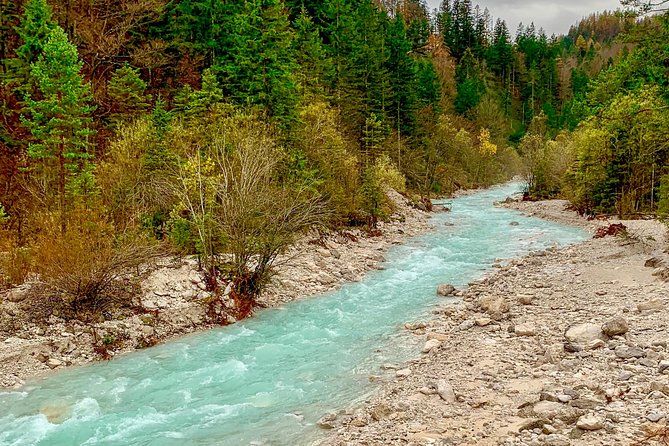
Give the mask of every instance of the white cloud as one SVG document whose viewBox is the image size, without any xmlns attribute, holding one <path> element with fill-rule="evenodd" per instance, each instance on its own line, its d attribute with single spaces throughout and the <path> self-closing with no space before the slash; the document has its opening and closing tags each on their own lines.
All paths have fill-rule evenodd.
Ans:
<svg viewBox="0 0 669 446">
<path fill-rule="evenodd" d="M 521 22 L 527 25 L 534 22 L 537 29 L 544 28 L 547 34 L 564 34 L 568 31 L 570 26 L 591 13 L 606 10 L 612 10 L 620 7 L 620 2 L 616 0 L 565 0 L 558 2 L 553 2 L 533 0 L 505 0 L 501 1 L 487 0 L 472 0 L 473 5 L 479 4 L 481 8 L 489 8 L 491 15 L 495 18 L 499 17 L 505 20 L 511 32 L 515 33 L 517 25 Z M 438 8 L 441 2 L 440 0 L 427 0 L 431 9 Z"/>
</svg>

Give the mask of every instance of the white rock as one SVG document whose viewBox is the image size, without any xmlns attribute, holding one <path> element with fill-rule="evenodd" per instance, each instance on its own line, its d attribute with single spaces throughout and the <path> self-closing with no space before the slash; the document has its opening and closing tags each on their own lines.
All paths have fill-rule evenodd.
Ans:
<svg viewBox="0 0 669 446">
<path fill-rule="evenodd" d="M 535 336 L 537 332 L 535 326 L 530 324 L 519 324 L 514 327 L 514 333 L 518 336 Z"/>
<path fill-rule="evenodd" d="M 456 396 L 452 386 L 447 379 L 441 379 L 436 382 L 436 386 L 437 392 L 441 398 L 445 401 L 449 403 L 454 403 L 456 400 Z"/>
<path fill-rule="evenodd" d="M 592 415 L 584 415 L 578 419 L 576 426 L 581 429 L 591 431 L 599 430 L 603 428 L 603 421 L 599 417 Z"/>
<path fill-rule="evenodd" d="M 398 377 L 406 377 L 410 376 L 412 372 L 411 371 L 409 368 L 404 368 L 406 369 L 401 369 L 396 371 L 395 375 Z"/>
<path fill-rule="evenodd" d="M 660 362 L 658 368 L 659 373 L 663 374 L 661 373 L 669 372 L 669 360 L 664 360 Z"/>
<path fill-rule="evenodd" d="M 602 333 L 600 325 L 589 323 L 585 323 L 583 324 L 578 324 L 570 326 L 565 333 L 565 337 L 568 341 L 586 345 L 597 340 L 606 340 L 606 336 Z"/>
<path fill-rule="evenodd" d="M 441 345 L 440 341 L 436 339 L 429 339 L 425 344 L 422 350 L 422 353 L 428 353 L 437 348 Z"/>
<path fill-rule="evenodd" d="M 650 311 L 656 311 L 664 309 L 664 303 L 660 298 L 655 298 L 643 303 L 637 304 L 637 308 L 639 312 Z"/>
<path fill-rule="evenodd" d="M 52 369 L 54 369 L 62 365 L 64 363 L 63 362 L 57 359 L 53 358 L 49 358 L 46 362 L 47 366 Z"/>
</svg>

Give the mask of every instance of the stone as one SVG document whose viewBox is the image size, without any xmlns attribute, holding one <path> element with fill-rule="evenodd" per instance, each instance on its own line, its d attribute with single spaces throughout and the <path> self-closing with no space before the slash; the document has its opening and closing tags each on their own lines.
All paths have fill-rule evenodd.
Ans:
<svg viewBox="0 0 669 446">
<path fill-rule="evenodd" d="M 463 331 L 469 330 L 470 329 L 474 327 L 475 323 L 473 320 L 466 320 L 464 321 L 458 325 L 458 330 Z"/>
<path fill-rule="evenodd" d="M 7 300 L 14 303 L 18 303 L 24 301 L 28 296 L 28 290 L 24 288 L 17 288 L 10 290 L 7 294 Z"/>
<path fill-rule="evenodd" d="M 381 403 L 373 407 L 370 412 L 371 417 L 376 421 L 379 421 L 390 416 L 394 412 L 391 408 L 385 404 Z"/>
<path fill-rule="evenodd" d="M 657 363 L 656 361 L 648 358 L 641 358 L 643 359 L 639 359 L 637 362 L 639 365 L 647 367 L 652 368 L 656 367 Z"/>
<path fill-rule="evenodd" d="M 626 334 L 629 330 L 629 324 L 623 317 L 617 317 L 607 321 L 602 325 L 601 330 L 605 335 L 610 336 L 616 336 Z"/>
<path fill-rule="evenodd" d="M 589 350 L 593 350 L 605 347 L 606 343 L 602 340 L 600 339 L 599 339 L 591 341 L 587 346 L 588 351 Z"/>
<path fill-rule="evenodd" d="M 634 376 L 633 373 L 626 371 L 624 371 L 619 374 L 618 379 L 620 381 L 627 381 L 631 379 Z"/>
<path fill-rule="evenodd" d="M 406 377 L 410 376 L 412 372 L 411 371 L 409 368 L 404 368 L 406 369 L 401 369 L 396 371 L 395 375 L 398 377 Z"/>
<path fill-rule="evenodd" d="M 479 300 L 479 304 L 481 308 L 485 311 L 495 320 L 501 320 L 504 314 L 510 312 L 510 306 L 508 302 L 502 297 L 487 296 Z"/>
<path fill-rule="evenodd" d="M 667 373 L 669 373 L 669 360 L 663 360 L 662 362 L 661 360 L 658 366 L 658 372 L 662 374 Z"/>
<path fill-rule="evenodd" d="M 659 412 L 652 412 L 647 415 L 646 414 L 646 419 L 650 421 L 651 422 L 656 423 L 666 417 L 667 416 L 663 413 Z"/>
<path fill-rule="evenodd" d="M 646 357 L 646 353 L 641 349 L 637 347 L 630 347 L 621 345 L 615 348 L 615 355 L 619 358 L 623 359 L 638 358 Z"/>
<path fill-rule="evenodd" d="M 557 395 L 558 402 L 564 403 L 567 403 L 573 399 L 572 396 L 563 394 Z"/>
<path fill-rule="evenodd" d="M 447 296 L 451 296 L 456 290 L 456 289 L 453 285 L 449 284 L 440 284 L 437 289 L 437 293 L 438 295 L 446 297 Z"/>
<path fill-rule="evenodd" d="M 406 323 L 404 325 L 405 328 L 410 331 L 414 331 L 426 328 L 427 324 L 426 323 L 421 321 L 422 322 Z"/>
<path fill-rule="evenodd" d="M 651 392 L 660 392 L 667 396 L 669 396 L 669 385 L 659 382 L 654 381 L 650 383 L 650 388 Z"/>
<path fill-rule="evenodd" d="M 335 422 L 338 416 L 334 413 L 329 413 L 331 414 L 327 414 L 321 418 L 317 421 L 318 426 L 324 429 L 333 429 L 335 426 Z"/>
<path fill-rule="evenodd" d="M 53 405 L 45 406 L 40 409 L 40 413 L 46 416 L 49 423 L 54 424 L 61 424 L 69 418 L 71 412 L 71 408 L 65 404 L 61 404 L 59 405 Z"/>
<path fill-rule="evenodd" d="M 139 330 L 142 336 L 148 337 L 152 336 L 155 334 L 155 330 L 152 326 L 144 325 L 139 328 Z"/>
<path fill-rule="evenodd" d="M 53 358 L 49 358 L 46 362 L 46 364 L 50 369 L 54 369 L 62 365 L 64 363 L 63 362 L 57 359 Z"/>
<path fill-rule="evenodd" d="M 425 395 L 432 395 L 437 393 L 435 388 L 433 387 L 424 386 L 419 389 L 419 392 Z"/>
<path fill-rule="evenodd" d="M 485 318 L 479 318 L 475 319 L 475 324 L 478 326 L 483 327 L 488 325 L 492 323 L 493 322 L 492 319 L 484 317 Z"/>
<path fill-rule="evenodd" d="M 644 266 L 648 268 L 658 268 L 658 267 L 663 265 L 663 260 L 657 257 L 652 257 L 645 261 Z"/>
<path fill-rule="evenodd" d="M 546 348 L 544 353 L 543 360 L 547 363 L 552 364 L 556 364 L 560 362 L 562 358 L 564 351 L 564 346 L 561 344 L 552 344 Z"/>
<path fill-rule="evenodd" d="M 602 429 L 604 426 L 602 419 L 596 416 L 592 415 L 586 415 L 579 418 L 576 424 L 577 428 L 588 431 L 594 431 Z"/>
<path fill-rule="evenodd" d="M 557 397 L 555 394 L 548 392 L 541 392 L 540 395 L 540 401 L 542 401 L 559 402 Z"/>
<path fill-rule="evenodd" d="M 424 346 L 421 352 L 426 354 L 429 353 L 437 348 L 441 345 L 441 341 L 434 339 L 429 339 L 424 345 Z"/>
<path fill-rule="evenodd" d="M 427 338 L 428 340 L 435 339 L 442 342 L 446 341 L 450 339 L 450 336 L 446 334 L 442 333 L 431 332 L 427 334 Z"/>
<path fill-rule="evenodd" d="M 532 295 L 528 295 L 524 294 L 522 295 L 518 295 L 517 297 L 517 301 L 522 305 L 530 305 L 532 304 L 534 300 L 534 296 Z"/>
<path fill-rule="evenodd" d="M 570 402 L 571 406 L 579 409 L 588 410 L 592 410 L 599 406 L 601 403 L 597 400 L 585 398 L 578 398 L 580 399 L 575 399 Z"/>
<path fill-rule="evenodd" d="M 586 345 L 595 340 L 606 340 L 606 336 L 603 334 L 599 325 L 590 323 L 583 323 L 570 326 L 565 333 L 565 337 L 569 342 Z"/>
<path fill-rule="evenodd" d="M 514 333 L 518 336 L 524 336 L 528 337 L 535 336 L 537 332 L 535 327 L 533 325 L 529 324 L 519 324 L 514 327 Z"/>
<path fill-rule="evenodd" d="M 521 432 L 529 430 L 539 429 L 543 427 L 545 422 L 545 420 L 540 419 L 536 418 L 532 418 L 522 422 L 518 428 L 518 432 Z"/>
<path fill-rule="evenodd" d="M 330 249 L 330 254 L 336 259 L 340 259 L 341 257 L 341 256 L 340 252 L 333 248 Z"/>
<path fill-rule="evenodd" d="M 550 419 L 554 418 L 559 412 L 561 412 L 564 406 L 560 403 L 556 401 L 543 400 L 533 405 L 532 409 L 532 413 L 539 418 Z"/>
<path fill-rule="evenodd" d="M 660 298 L 655 298 L 643 303 L 639 303 L 637 306 L 638 312 L 651 311 L 658 311 L 664 309 L 664 303 Z"/>
<path fill-rule="evenodd" d="M 447 379 L 441 379 L 436 382 L 435 388 L 436 386 L 437 393 L 443 400 L 449 403 L 454 403 L 456 400 L 456 396 L 454 391 L 451 385 Z"/>
</svg>

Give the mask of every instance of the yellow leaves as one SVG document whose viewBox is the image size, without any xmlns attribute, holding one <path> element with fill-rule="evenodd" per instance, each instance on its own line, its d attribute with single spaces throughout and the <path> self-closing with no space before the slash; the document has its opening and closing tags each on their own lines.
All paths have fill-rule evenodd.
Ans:
<svg viewBox="0 0 669 446">
<path fill-rule="evenodd" d="M 486 156 L 486 157 L 495 155 L 497 152 L 497 145 L 490 141 L 490 131 L 483 127 L 480 131 L 478 139 L 479 139 L 479 152 L 482 156 Z"/>
</svg>

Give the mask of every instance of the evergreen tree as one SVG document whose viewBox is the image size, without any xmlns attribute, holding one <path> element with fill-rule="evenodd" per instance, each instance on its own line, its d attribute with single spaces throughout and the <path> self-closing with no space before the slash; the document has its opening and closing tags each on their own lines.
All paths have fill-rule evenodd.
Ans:
<svg viewBox="0 0 669 446">
<path fill-rule="evenodd" d="M 34 140 L 29 146 L 28 154 L 35 162 L 34 169 L 56 193 L 58 210 L 60 214 L 61 224 L 64 230 L 67 206 L 72 200 L 90 191 L 91 169 L 89 161 L 93 156 L 90 150 L 91 145 L 89 138 L 93 133 L 90 114 L 93 110 L 89 85 L 84 82 L 80 72 L 84 64 L 79 60 L 76 47 L 69 42 L 63 28 L 55 27 L 49 33 L 43 47 L 43 52 L 37 61 L 32 64 L 31 74 L 37 86 L 38 94 L 35 99 L 29 98 L 27 102 L 27 110 L 29 117 L 24 119 L 24 123 L 31 130 Z M 48 201 L 53 191 L 46 190 Z"/>
<path fill-rule="evenodd" d="M 20 23 L 20 17 L 17 3 L 15 2 L 6 1 L 0 4 L 0 74 L 0 78 L 4 76 L 8 70 L 8 62 L 10 50 L 10 43 L 14 36 L 14 25 Z"/>
<path fill-rule="evenodd" d="M 129 119 L 149 109 L 150 103 L 150 96 L 146 94 L 147 84 L 141 78 L 138 70 L 126 64 L 124 66 L 116 70 L 109 81 L 107 93 L 111 102 L 111 120 L 115 123 Z"/>
<path fill-rule="evenodd" d="M 194 91 L 190 86 L 186 86 L 175 98 L 175 109 L 190 114 L 200 114 L 210 109 L 211 106 L 222 101 L 224 97 L 223 92 L 215 75 L 211 69 L 205 69 L 202 74 L 201 89 Z M 164 103 L 159 106 L 163 107 Z"/>
<path fill-rule="evenodd" d="M 10 83 L 16 85 L 19 92 L 23 95 L 31 92 L 31 64 L 37 61 L 40 55 L 43 53 L 48 37 L 53 29 L 57 26 L 55 22 L 52 18 L 52 13 L 51 9 L 45 0 L 30 0 L 26 5 L 20 24 L 16 29 L 16 31 L 22 43 L 16 50 L 16 58 L 11 60 L 11 66 Z"/>
<path fill-rule="evenodd" d="M 394 127 L 402 134 L 407 133 L 411 134 L 415 131 L 416 123 L 417 93 L 417 74 L 415 62 L 411 56 L 412 46 L 406 35 L 406 29 L 402 16 L 398 15 L 389 23 L 387 44 L 390 49 L 387 64 L 390 81 L 390 90 L 388 111 L 394 121 Z"/>
<path fill-rule="evenodd" d="M 320 34 L 312 19 L 308 14 L 306 8 L 302 8 L 300 14 L 296 17 L 293 26 L 295 30 L 294 51 L 296 61 L 299 66 L 296 74 L 298 87 L 303 95 L 309 92 L 316 93 L 323 93 L 326 78 L 331 78 L 333 69 L 332 62 L 326 51 Z"/>
<path fill-rule="evenodd" d="M 332 43 L 331 47 L 335 69 L 332 87 L 335 94 L 335 100 L 342 110 L 342 116 L 353 134 L 360 140 L 367 117 L 373 114 L 385 121 L 388 111 L 389 77 L 387 65 L 390 50 L 386 37 L 387 15 L 370 2 L 362 0 L 356 9 L 343 0 L 329 0 L 326 9 L 330 23 L 328 30 L 328 38 Z"/>
<path fill-rule="evenodd" d="M 513 64 L 513 46 L 510 40 L 509 32 L 506 24 L 503 20 L 498 19 L 495 25 L 492 43 L 487 52 L 486 59 L 491 70 L 503 80 L 505 80 Z"/>
<path fill-rule="evenodd" d="M 418 100 L 420 107 L 432 107 L 434 113 L 440 112 L 441 88 L 441 83 L 439 77 L 431 60 L 424 58 L 417 61 L 417 71 L 418 87 L 417 91 L 418 95 Z"/>
<path fill-rule="evenodd" d="M 281 0 L 252 0 L 244 3 L 233 16 L 227 18 L 222 30 L 231 25 L 234 31 L 228 32 L 228 47 L 217 47 L 215 70 L 222 80 L 225 91 L 238 103 L 263 106 L 285 129 L 295 120 L 295 110 L 298 100 L 294 74 L 297 68 L 293 44 L 294 34 L 289 25 L 288 17 Z"/>
</svg>

